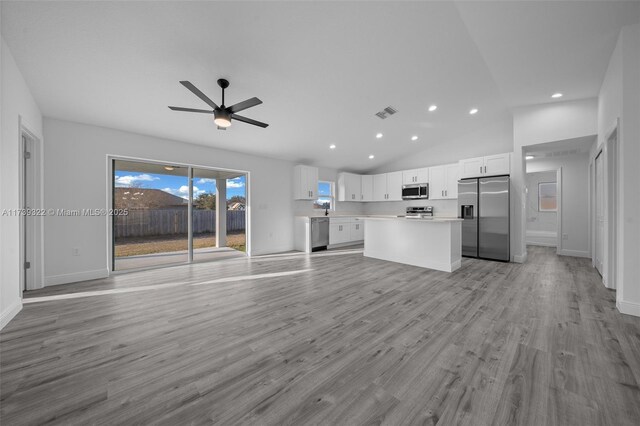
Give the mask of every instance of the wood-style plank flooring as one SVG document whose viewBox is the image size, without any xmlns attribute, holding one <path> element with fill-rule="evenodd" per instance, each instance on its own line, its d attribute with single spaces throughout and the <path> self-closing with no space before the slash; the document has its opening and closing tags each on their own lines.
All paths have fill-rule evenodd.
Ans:
<svg viewBox="0 0 640 426">
<path fill-rule="evenodd" d="M 615 293 L 605 289 L 586 258 L 557 257 L 550 248 L 529 247 L 529 261 L 524 265 L 465 259 L 461 269 L 451 274 L 365 258 L 358 252 L 240 259 L 133 273 L 95 281 L 47 288 L 27 294 L 23 311 L 0 333 L 0 424 L 5 425 L 42 424 L 80 425 L 101 424 L 182 424 L 347 425 L 371 424 L 506 425 L 639 425 L 640 417 L 640 318 L 621 315 L 615 308 Z"/>
</svg>

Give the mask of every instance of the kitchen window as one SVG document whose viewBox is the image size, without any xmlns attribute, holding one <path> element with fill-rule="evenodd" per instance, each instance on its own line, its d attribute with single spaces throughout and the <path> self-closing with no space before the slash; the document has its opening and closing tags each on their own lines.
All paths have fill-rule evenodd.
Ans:
<svg viewBox="0 0 640 426">
<path fill-rule="evenodd" d="M 318 198 L 314 202 L 314 209 L 324 209 L 328 207 L 329 210 L 335 210 L 334 190 L 335 186 L 334 182 L 326 181 L 319 181 L 317 193 L 318 193 Z"/>
</svg>

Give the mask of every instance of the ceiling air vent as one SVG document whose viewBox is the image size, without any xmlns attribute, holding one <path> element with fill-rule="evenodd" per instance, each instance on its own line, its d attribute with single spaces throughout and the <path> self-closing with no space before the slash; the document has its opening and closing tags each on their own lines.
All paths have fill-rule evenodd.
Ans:
<svg viewBox="0 0 640 426">
<path fill-rule="evenodd" d="M 398 112 L 394 107 L 390 106 L 389 106 L 378 112 L 375 115 L 381 119 L 385 119 L 389 116 L 394 114 Z"/>
</svg>

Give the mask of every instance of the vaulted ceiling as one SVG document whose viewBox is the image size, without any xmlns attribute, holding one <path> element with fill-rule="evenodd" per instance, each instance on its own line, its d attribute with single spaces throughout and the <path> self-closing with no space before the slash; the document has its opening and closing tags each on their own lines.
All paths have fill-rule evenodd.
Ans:
<svg viewBox="0 0 640 426">
<path fill-rule="evenodd" d="M 394 159 L 456 138 L 501 120 L 509 120 L 511 107 L 550 101 L 551 93 L 562 91 L 565 99 L 596 97 L 621 26 L 638 22 L 640 2 L 323 2 L 2 2 L 2 34 L 45 116 L 120 129 L 224 149 L 357 171 L 369 170 Z M 226 94 L 228 105 L 257 95 L 265 103 L 242 114 L 271 124 L 266 130 L 236 122 L 226 131 L 217 130 L 210 116 L 169 111 L 168 104 L 203 109 L 207 106 L 177 82 L 188 79 L 217 102 L 221 92 L 215 81 L 223 76 L 232 82 Z M 382 121 L 373 114 L 390 105 L 400 112 Z M 427 112 L 431 104 L 439 106 L 435 112 Z M 470 108 L 479 108 L 478 114 L 469 115 Z"/>
</svg>

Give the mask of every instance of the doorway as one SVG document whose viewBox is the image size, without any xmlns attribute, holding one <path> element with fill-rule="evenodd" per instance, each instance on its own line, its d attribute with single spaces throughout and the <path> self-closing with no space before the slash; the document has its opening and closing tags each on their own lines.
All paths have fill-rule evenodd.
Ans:
<svg viewBox="0 0 640 426">
<path fill-rule="evenodd" d="M 20 292 L 37 289 L 43 287 L 42 260 L 42 233 L 44 212 L 42 208 L 42 177 L 41 173 L 42 167 L 42 147 L 39 139 L 21 124 L 20 143 L 21 156 L 19 166 L 19 192 L 21 213 L 19 224 L 20 241 L 19 254 L 21 267 L 20 272 Z"/>
</svg>

